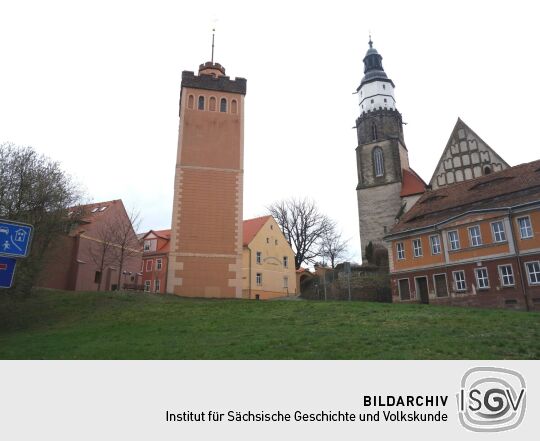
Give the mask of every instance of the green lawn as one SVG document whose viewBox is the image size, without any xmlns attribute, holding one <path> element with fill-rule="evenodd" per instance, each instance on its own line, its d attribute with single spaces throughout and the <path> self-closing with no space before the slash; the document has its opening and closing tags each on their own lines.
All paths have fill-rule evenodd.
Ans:
<svg viewBox="0 0 540 441">
<path fill-rule="evenodd" d="M 25 299 L 14 299 L 0 294 L 0 359 L 540 359 L 540 314 L 510 311 L 355 302 L 275 301 L 270 302 L 188 299 L 169 296 L 138 293 L 80 293 L 42 290 Z"/>
</svg>

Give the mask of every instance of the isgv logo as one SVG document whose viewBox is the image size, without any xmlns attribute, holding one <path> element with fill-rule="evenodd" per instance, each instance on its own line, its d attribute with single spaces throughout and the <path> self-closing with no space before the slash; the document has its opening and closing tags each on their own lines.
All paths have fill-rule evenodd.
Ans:
<svg viewBox="0 0 540 441">
<path fill-rule="evenodd" d="M 489 367 L 475 367 L 466 372 L 462 379 L 460 392 L 457 396 L 459 417 L 460 422 L 466 429 L 477 432 L 499 432 L 513 429 L 521 423 L 525 415 L 526 403 L 526 388 L 524 379 L 522 375 L 510 369 Z"/>
</svg>

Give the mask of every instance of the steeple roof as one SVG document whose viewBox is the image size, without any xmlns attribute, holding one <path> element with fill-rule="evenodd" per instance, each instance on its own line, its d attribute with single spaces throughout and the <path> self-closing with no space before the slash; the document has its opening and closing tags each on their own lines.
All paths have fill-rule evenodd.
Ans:
<svg viewBox="0 0 540 441">
<path fill-rule="evenodd" d="M 363 60 L 364 66 L 364 76 L 361 81 L 360 85 L 357 90 L 361 88 L 365 84 L 376 80 L 381 81 L 389 82 L 394 86 L 393 82 L 388 77 L 383 68 L 382 63 L 382 57 L 374 47 L 373 49 L 373 43 L 370 35 L 369 46 L 370 46 Z"/>
</svg>

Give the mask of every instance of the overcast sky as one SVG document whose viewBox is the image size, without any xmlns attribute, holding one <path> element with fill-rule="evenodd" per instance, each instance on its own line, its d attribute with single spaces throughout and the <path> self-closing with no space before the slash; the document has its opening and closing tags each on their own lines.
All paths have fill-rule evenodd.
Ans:
<svg viewBox="0 0 540 441">
<path fill-rule="evenodd" d="M 152 1 L 33 2 L 0 0 L 0 141 L 31 146 L 57 161 L 84 186 L 90 200 L 99 201 L 121 198 L 127 206 L 139 209 L 144 220 L 140 230 L 170 228 L 178 128 L 178 105 L 182 70 L 197 70 L 199 64 L 210 59 L 212 23 L 217 20 L 215 60 L 225 66 L 228 75 L 246 77 L 244 219 L 266 214 L 265 207 L 273 201 L 293 196 L 313 198 L 325 212 L 336 220 L 350 242 L 352 258 L 359 261 L 360 251 L 356 195 L 355 120 L 359 114 L 357 95 L 353 95 L 362 77 L 369 30 L 388 76 L 395 82 L 397 107 L 403 116 L 411 166 L 428 182 L 459 116 L 512 166 L 540 158 L 538 80 L 540 76 L 538 11 L 534 1 L 488 2 L 334 1 L 330 2 Z"/>
</svg>

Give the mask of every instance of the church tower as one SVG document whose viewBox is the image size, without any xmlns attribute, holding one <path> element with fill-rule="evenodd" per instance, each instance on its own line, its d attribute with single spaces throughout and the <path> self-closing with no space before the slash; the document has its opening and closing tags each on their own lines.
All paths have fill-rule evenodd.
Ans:
<svg viewBox="0 0 540 441">
<path fill-rule="evenodd" d="M 358 144 L 356 151 L 358 179 L 357 192 L 362 256 L 365 260 L 365 248 L 371 242 L 375 248 L 385 246 L 383 238 L 392 228 L 401 212 L 407 208 L 401 205 L 412 205 L 425 188 L 425 183 L 409 168 L 408 153 L 404 141 L 402 117 L 397 110 L 394 95 L 394 84 L 384 71 L 382 64 L 382 57 L 373 46 L 370 38 L 368 50 L 363 60 L 364 66 L 364 75 L 357 90 L 360 114 L 356 121 Z M 411 197 L 415 200 L 406 200 Z"/>
<path fill-rule="evenodd" d="M 169 293 L 185 296 L 204 297 L 242 297 L 242 219 L 243 187 L 244 99 L 246 92 L 246 80 L 242 78 L 231 79 L 225 75 L 225 67 L 212 61 L 200 65 L 198 75 L 190 71 L 183 71 L 180 97 L 179 128 L 170 247 L 167 280 L 167 289 Z"/>
</svg>

